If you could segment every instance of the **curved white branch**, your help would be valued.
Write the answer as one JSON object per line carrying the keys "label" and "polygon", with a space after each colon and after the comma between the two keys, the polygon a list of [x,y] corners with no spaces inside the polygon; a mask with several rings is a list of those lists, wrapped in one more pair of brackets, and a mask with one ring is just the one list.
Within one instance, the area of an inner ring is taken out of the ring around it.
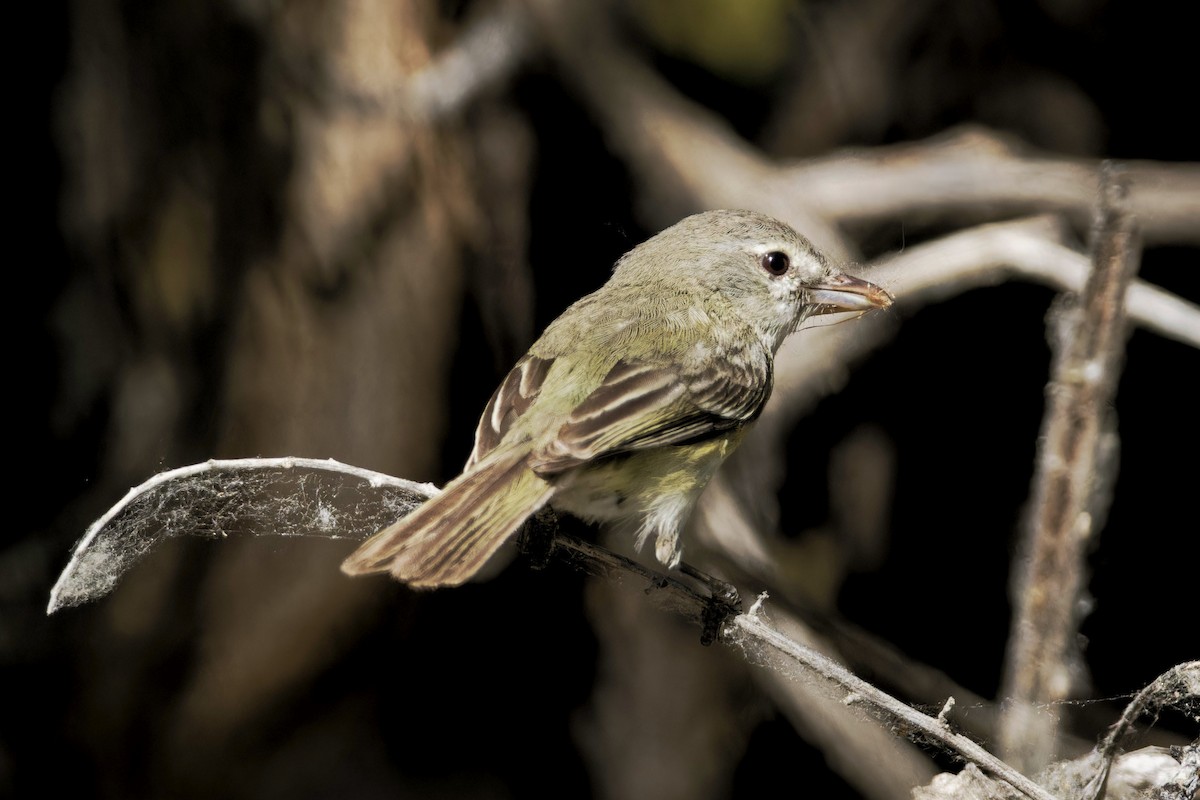
{"label": "curved white branch", "polygon": [[185,535],[219,538],[234,533],[364,539],[437,492],[437,488],[330,460],[287,457],[213,460],[160,473],[134,488],[89,527],[51,591],[47,613],[94,600],[110,592],[122,576],[164,539]]}

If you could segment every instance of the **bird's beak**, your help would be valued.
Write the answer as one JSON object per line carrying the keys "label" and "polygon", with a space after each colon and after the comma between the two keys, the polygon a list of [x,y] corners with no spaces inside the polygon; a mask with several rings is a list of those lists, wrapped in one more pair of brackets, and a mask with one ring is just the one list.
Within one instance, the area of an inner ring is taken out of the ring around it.
{"label": "bird's beak", "polygon": [[894,301],[892,295],[881,287],[864,280],[843,273],[839,273],[809,289],[809,302],[813,309],[811,314],[816,315],[852,311],[867,311],[872,309],[889,307]]}

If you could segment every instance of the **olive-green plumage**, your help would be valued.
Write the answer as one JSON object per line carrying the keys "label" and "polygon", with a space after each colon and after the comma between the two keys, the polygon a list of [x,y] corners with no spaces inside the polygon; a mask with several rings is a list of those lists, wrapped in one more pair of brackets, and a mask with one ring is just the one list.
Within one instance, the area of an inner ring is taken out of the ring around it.
{"label": "olive-green plumage", "polygon": [[463,472],[436,497],[365,542],[342,566],[350,574],[386,572],[415,586],[456,585],[470,579],[527,518],[546,503],[589,520],[636,525],[639,546],[653,534],[657,559],[672,567],[680,561],[679,531],[704,486],[762,409],[771,391],[773,357],[781,341],[811,314],[884,307],[892,301],[885,291],[835,270],[809,242],[785,224],[751,211],[714,211],[691,216],[633,249],[619,261],[610,280],[599,290],[575,303],[547,328],[496,391],[480,419],[475,448]]}

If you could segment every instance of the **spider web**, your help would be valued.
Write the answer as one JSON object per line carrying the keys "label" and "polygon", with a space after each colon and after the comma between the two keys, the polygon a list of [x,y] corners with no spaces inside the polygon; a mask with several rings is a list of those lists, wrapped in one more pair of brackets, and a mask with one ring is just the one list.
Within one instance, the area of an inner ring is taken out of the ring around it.
{"label": "spider web", "polygon": [[75,548],[72,557],[51,592],[48,613],[98,599],[110,592],[129,569],[166,539],[183,535],[218,539],[233,535],[315,536],[324,538],[362,540],[411,511],[438,491],[433,485],[416,483],[329,460],[290,458],[264,459],[257,458],[206,462],[161,473],[135,488],[90,527]]}

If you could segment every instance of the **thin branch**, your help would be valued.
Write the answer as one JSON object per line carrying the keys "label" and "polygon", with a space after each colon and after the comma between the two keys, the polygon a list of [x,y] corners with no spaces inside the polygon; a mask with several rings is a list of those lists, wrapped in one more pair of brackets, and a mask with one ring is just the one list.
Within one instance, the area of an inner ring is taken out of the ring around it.
{"label": "thin branch", "polygon": [[1001,717],[1000,734],[1005,752],[1023,769],[1037,769],[1052,758],[1058,734],[1058,715],[1053,704],[1069,697],[1077,655],[1074,644],[1079,619],[1080,597],[1085,588],[1085,557],[1112,498],[1097,491],[1112,482],[1105,479],[1104,438],[1116,438],[1109,409],[1119,376],[1127,331],[1124,297],[1139,263],[1140,247],[1122,179],[1111,169],[1102,172],[1101,201],[1094,233],[1094,267],[1077,306],[1073,302],[1053,315],[1055,356],[1031,502],[1031,512],[1013,586],[1015,611],[1006,668],[1005,695],[1011,700]]}
{"label": "thin branch", "polygon": [[[847,713],[843,692],[825,680],[814,680],[805,668],[781,660],[772,652],[759,647],[743,653],[756,667],[754,677],[773,703],[805,740],[820,750],[828,765],[865,798],[907,800],[913,787],[929,783],[936,771],[929,757],[911,738],[905,738],[895,725],[880,723],[880,713]],[[782,636],[808,650],[828,654],[839,661],[842,652],[825,636],[815,631],[780,602],[772,601],[770,605],[770,623]],[[756,604],[760,612],[765,603],[761,600]],[[751,609],[750,617],[758,613]]]}
{"label": "thin branch", "polygon": [[560,528],[560,520],[551,510],[545,510],[533,518],[521,535],[521,550],[532,558],[534,568],[541,568],[553,558],[568,566],[593,576],[603,578],[618,585],[635,588],[645,593],[657,608],[673,613],[702,628],[701,643],[707,645],[716,641],[725,618],[741,612],[740,601],[735,590],[724,596],[711,591],[711,585],[703,592],[681,579],[652,570],[634,560],[592,543],[564,533]]}
{"label": "thin branch", "polygon": [[986,773],[1007,783],[1029,797],[1038,800],[1055,800],[1052,795],[968,738],[950,730],[935,718],[918,711],[855,676],[843,667],[822,654],[793,642],[770,626],[759,616],[740,614],[726,623],[724,635],[731,643],[751,646],[757,649],[765,646],[782,657],[781,668],[786,670],[789,665],[800,665],[806,670],[834,683],[847,693],[845,700],[846,704],[863,704],[897,724],[940,744],[978,766]]}

